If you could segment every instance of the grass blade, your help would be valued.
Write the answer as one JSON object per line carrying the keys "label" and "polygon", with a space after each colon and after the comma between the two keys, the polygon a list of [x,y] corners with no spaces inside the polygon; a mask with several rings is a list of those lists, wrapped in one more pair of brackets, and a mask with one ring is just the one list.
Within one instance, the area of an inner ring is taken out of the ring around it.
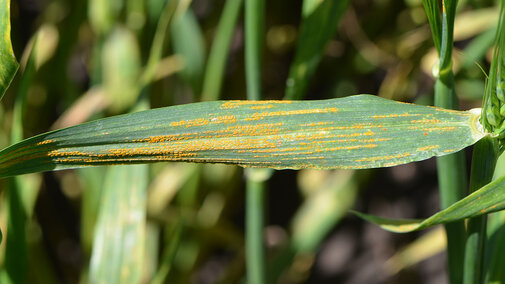
{"label": "grass blade", "polygon": [[[505,263],[505,255],[502,253],[505,248],[505,211],[501,211],[496,213],[488,215],[487,233],[488,237],[485,248],[486,252],[486,264],[485,262],[486,276],[485,283],[505,283],[505,270],[503,270]],[[494,173],[493,180],[505,175],[505,155],[503,154],[498,158]]]}
{"label": "grass blade", "polygon": [[175,53],[181,54],[184,59],[184,68],[180,73],[181,77],[190,85],[195,95],[199,95],[201,91],[201,85],[205,61],[205,43],[202,32],[199,26],[198,21],[191,9],[187,9],[183,14],[176,16],[172,25],[171,26],[172,40]]}
{"label": "grass blade", "polygon": [[81,169],[77,172],[83,187],[83,194],[81,204],[81,221],[80,234],[82,250],[85,259],[89,259],[91,254],[94,230],[98,215],[100,203],[103,193],[102,188],[105,176],[105,172],[103,167],[95,167],[93,168],[89,168]]}
{"label": "grass blade", "polygon": [[10,0],[0,0],[0,30],[3,35],[0,44],[0,56],[1,60],[0,77],[0,100],[3,96],[3,95],[9,86],[19,66],[16,60],[12,47],[10,34],[11,30],[10,19]]}
{"label": "grass blade", "polygon": [[437,50],[440,51],[441,42],[440,42],[442,29],[441,24],[440,12],[438,0],[422,0],[423,5],[427,15],[431,30],[434,43]]}
{"label": "grass blade", "polygon": [[43,171],[96,165],[124,163],[128,164],[164,161],[178,161],[235,164],[243,166],[283,169],[318,168],[322,169],[339,168],[363,168],[386,167],[452,153],[473,144],[485,135],[477,129],[478,114],[468,111],[455,111],[397,102],[367,95],[361,95],[338,99],[317,101],[229,101],[197,103],[151,110],[103,119],[39,135],[9,147],[0,152],[0,177]]}
{"label": "grass blade", "polygon": [[[467,236],[465,252],[465,259],[464,280],[473,283],[482,283],[483,277],[484,254],[485,250],[486,234],[487,214],[476,218],[469,219],[467,225]],[[485,138],[476,143],[473,150],[472,164],[470,184],[470,192],[477,190],[491,181],[499,153],[499,146],[497,141]]]}
{"label": "grass blade", "polygon": [[483,215],[505,209],[505,191],[502,190],[505,185],[505,176],[504,176],[484,186],[478,190],[452,205],[448,208],[439,212],[424,220],[414,219],[389,219],[357,212],[352,212],[362,218],[379,226],[384,229],[392,232],[403,233],[421,230],[430,227],[441,224],[445,224],[456,221]]}
{"label": "grass blade", "polygon": [[137,81],[140,75],[141,64],[140,51],[137,41],[134,34],[126,28],[117,27],[107,36],[101,52],[101,63],[103,78],[103,83],[107,100],[112,111],[118,113],[127,110],[133,106],[137,100],[140,93]]}
{"label": "grass blade", "polygon": [[412,266],[428,259],[442,252],[446,249],[446,235],[442,227],[439,227],[428,232],[395,253],[384,265],[384,269],[388,275],[394,275],[404,269]]}
{"label": "grass blade", "polygon": [[206,67],[201,100],[204,101],[218,100],[220,93],[226,61],[233,33],[242,5],[243,0],[227,0],[220,19],[214,41],[211,48]]}
{"label": "grass blade", "polygon": [[354,204],[358,194],[359,180],[358,176],[364,178],[366,174],[359,176],[365,172],[351,171],[336,171],[330,172],[325,175],[318,171],[313,171],[308,170],[300,172],[299,178],[305,175],[306,183],[310,182],[312,193],[303,203],[293,218],[292,227],[293,235],[292,242],[298,253],[301,252],[315,252],[324,238],[347,213]]}
{"label": "grass blade", "polygon": [[309,253],[315,253],[320,246],[324,239],[335,226],[346,216],[348,211],[352,208],[358,194],[359,183],[360,179],[366,178],[367,173],[349,170],[331,171],[304,170],[299,172],[298,178],[300,189],[308,195],[293,217],[291,226],[292,232],[292,238],[282,251],[278,253],[268,265],[268,283],[275,283],[279,282],[279,278],[293,262],[297,255]]}
{"label": "grass blade", "polygon": [[454,22],[457,4],[458,0],[442,0],[442,30],[440,48],[439,52],[440,58],[440,72],[443,73],[446,71],[452,71],[452,56],[453,44]]}
{"label": "grass blade", "polygon": [[168,246],[164,250],[159,269],[153,279],[151,284],[162,284],[168,282],[168,276],[171,270],[178,248],[180,245],[183,232],[183,220],[181,216],[176,223],[172,226],[171,231],[169,236],[167,236],[168,242],[167,240]]}
{"label": "grass blade", "polygon": [[155,77],[157,67],[162,57],[163,52],[163,48],[167,32],[173,20],[175,11],[178,5],[179,5],[179,1],[168,1],[165,5],[161,14],[158,21],[155,33],[151,47],[148,60],[144,70],[140,78],[140,87],[142,88],[149,84]]}
{"label": "grass blade", "polygon": [[140,283],[142,275],[144,246],[147,176],[147,168],[143,165],[111,167],[106,178],[100,208],[94,240],[90,268],[90,283]]}
{"label": "grass blade", "polygon": [[[267,187],[267,182],[271,175],[271,171],[252,169],[245,170],[246,182],[246,245],[246,274],[247,282],[261,284],[266,283],[265,262],[264,231],[265,194]],[[245,64],[247,95],[247,100],[260,100],[262,87],[261,70],[263,39],[263,30],[265,18],[265,0],[245,0]]]}
{"label": "grass blade", "polygon": [[28,263],[28,256],[26,240],[26,221],[27,217],[23,205],[20,194],[17,190],[17,185],[14,180],[11,180],[8,185],[8,194],[7,198],[8,202],[8,211],[9,217],[7,221],[8,223],[7,240],[5,252],[5,263],[0,275],[0,282],[5,283],[26,283],[27,279]]}
{"label": "grass blade", "polygon": [[502,253],[505,249],[505,211],[502,211],[495,214],[490,215],[488,227],[488,241],[486,244],[486,257],[487,262],[486,279],[484,283],[505,283],[505,271],[503,268],[505,264],[505,255]]}
{"label": "grass blade", "polygon": [[325,47],[328,42],[334,34],[337,28],[340,19],[347,7],[349,2],[348,0],[333,1],[331,0],[322,1],[318,0],[305,0],[303,4],[303,20],[301,25],[301,29],[295,56],[293,63],[291,64],[289,76],[287,80],[286,93],[285,97],[288,99],[301,99],[306,89],[310,79],[314,73],[320,60]]}

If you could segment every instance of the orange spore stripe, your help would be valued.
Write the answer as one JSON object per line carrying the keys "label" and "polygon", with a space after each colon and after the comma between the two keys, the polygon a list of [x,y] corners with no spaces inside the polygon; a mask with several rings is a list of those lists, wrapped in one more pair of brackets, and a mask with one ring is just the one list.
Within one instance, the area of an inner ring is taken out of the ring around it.
{"label": "orange spore stripe", "polygon": [[286,104],[290,104],[293,102],[291,101],[285,100],[287,101],[270,100],[258,101],[253,101],[237,100],[235,101],[227,101],[220,105],[221,110],[222,109],[232,109],[247,105],[251,106],[252,105],[275,105]]}
{"label": "orange spore stripe", "polygon": [[428,145],[430,146],[421,147],[417,148],[417,151],[428,151],[439,148],[441,146],[437,145]]}
{"label": "orange spore stripe", "polygon": [[257,112],[252,114],[251,117],[246,118],[245,120],[248,121],[254,121],[263,119],[269,117],[282,116],[301,115],[306,114],[327,113],[334,113],[338,112],[338,108],[330,107],[328,108],[306,109],[293,110],[285,111],[261,112]]}
{"label": "orange spore stripe", "polygon": [[408,113],[404,113],[402,114],[395,114],[379,115],[375,115],[371,116],[375,119],[388,118],[406,117],[415,116],[421,116],[421,114],[414,114]]}
{"label": "orange spore stripe", "polygon": [[373,162],[385,160],[398,159],[407,157],[411,156],[411,153],[407,152],[403,153],[402,153],[395,155],[384,156],[370,157],[354,160],[357,162]]}

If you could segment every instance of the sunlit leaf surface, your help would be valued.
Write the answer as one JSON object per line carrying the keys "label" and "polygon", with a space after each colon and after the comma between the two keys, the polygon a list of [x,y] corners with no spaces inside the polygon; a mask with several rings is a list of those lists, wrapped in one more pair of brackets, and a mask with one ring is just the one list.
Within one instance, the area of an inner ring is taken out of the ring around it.
{"label": "sunlit leaf surface", "polygon": [[19,66],[16,60],[14,53],[12,49],[10,33],[11,28],[10,23],[10,0],[0,0],[0,31],[2,35],[0,42],[0,99],[1,99],[13,78]]}
{"label": "sunlit leaf surface", "polygon": [[96,224],[90,268],[90,283],[141,283],[144,255],[146,190],[148,179],[148,171],[146,165],[138,165],[131,167],[109,167],[103,190],[104,190],[100,203],[98,219]]}
{"label": "sunlit leaf surface", "polygon": [[316,168],[320,169],[343,168],[357,169],[392,166],[455,152],[478,141],[484,134],[477,130],[478,113],[455,111],[391,101],[368,95],[360,95],[346,98],[317,101],[220,101],[190,104],[145,111],[121,116],[112,117],[40,135],[23,141],[0,152],[0,177],[34,172],[104,164],[121,164],[166,161],[178,161],[234,164],[247,167],[266,167],[280,169]]}

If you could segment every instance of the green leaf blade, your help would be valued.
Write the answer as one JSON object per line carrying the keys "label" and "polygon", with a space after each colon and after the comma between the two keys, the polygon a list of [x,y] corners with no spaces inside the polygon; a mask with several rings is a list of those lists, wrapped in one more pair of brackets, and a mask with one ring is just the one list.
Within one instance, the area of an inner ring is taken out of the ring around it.
{"label": "green leaf blade", "polygon": [[184,68],[180,74],[184,81],[186,81],[191,87],[196,95],[200,95],[205,61],[205,44],[204,37],[195,15],[190,8],[181,15],[175,17],[171,30],[174,51],[184,58]]}
{"label": "green leaf blade", "polygon": [[0,0],[0,30],[3,34],[3,35],[0,41],[0,56],[1,60],[0,69],[0,100],[3,96],[3,95],[9,86],[16,73],[19,66],[18,62],[16,60],[12,47],[10,34],[11,30],[10,19],[10,0]]}
{"label": "green leaf blade", "polygon": [[311,79],[315,72],[324,52],[324,48],[334,35],[341,17],[346,10],[350,1],[346,0],[338,1],[334,1],[304,0],[302,14],[303,18],[300,30],[300,34],[293,63],[290,68],[289,77],[287,81],[285,99],[301,99],[309,84]]}
{"label": "green leaf blade", "polygon": [[109,167],[105,181],[103,195],[100,202],[99,214],[96,226],[90,265],[90,283],[141,283],[143,270],[145,229],[146,193],[148,179],[148,168],[144,165],[137,165],[128,167]]}
{"label": "green leaf blade", "polygon": [[33,172],[106,164],[127,164],[163,161],[177,161],[234,164],[246,167],[263,167],[281,169],[315,168],[320,169],[345,168],[357,169],[392,166],[456,152],[474,143],[485,135],[476,129],[478,115],[470,112],[455,111],[390,101],[375,96],[361,95],[346,98],[317,101],[223,101],[199,103],[170,107],[103,119],[37,136],[14,145],[0,152],[0,177]]}
{"label": "green leaf blade", "polygon": [[424,229],[435,225],[444,224],[464,219],[478,216],[499,211],[505,209],[505,191],[502,190],[505,185],[505,176],[484,186],[478,190],[452,205],[446,209],[439,212],[426,219],[388,219],[358,212],[352,212],[357,216],[375,224],[386,230],[399,233],[405,233]]}

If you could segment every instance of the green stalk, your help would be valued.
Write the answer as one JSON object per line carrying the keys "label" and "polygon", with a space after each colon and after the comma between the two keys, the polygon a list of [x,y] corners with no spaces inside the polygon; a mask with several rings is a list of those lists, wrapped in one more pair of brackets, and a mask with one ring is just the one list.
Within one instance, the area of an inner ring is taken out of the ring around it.
{"label": "green stalk", "polygon": [[[505,43],[505,39],[503,31],[504,21],[504,6],[502,1],[500,13],[500,19],[496,33],[495,44],[495,49],[484,96],[481,122],[485,129],[494,134],[503,137],[504,121],[502,108],[504,104],[503,91],[503,47]],[[468,221],[468,236],[466,242],[466,247],[464,263],[464,284],[484,283],[484,277],[485,245],[487,238],[486,230],[487,222],[487,214],[480,217],[473,218]],[[497,139],[488,138],[482,140],[475,145],[472,166],[470,189],[471,193],[491,181],[500,151]]]}
{"label": "green stalk", "polygon": [[245,50],[246,78],[247,98],[250,100],[259,100],[261,97],[261,51],[263,31],[264,7],[264,0],[245,0]]}
{"label": "green stalk", "polygon": [[262,170],[255,169],[248,169],[246,173],[247,178],[246,191],[246,253],[247,283],[266,283],[264,248],[263,244],[264,208],[265,183],[266,179],[258,179],[253,176]]}
{"label": "green stalk", "polygon": [[224,71],[231,41],[242,4],[242,0],[227,0],[223,9],[217,29],[216,35],[211,48],[206,68],[204,78],[201,101],[212,101],[218,99],[221,88]]}
{"label": "green stalk", "polygon": [[[250,169],[246,173],[246,253],[247,283],[261,284],[266,282],[264,251],[263,241],[264,199],[267,178],[258,178],[263,171],[256,169]],[[246,76],[247,98],[250,100],[259,100],[261,97],[261,51],[263,31],[264,8],[265,4],[264,0],[245,0],[245,60]]]}
{"label": "green stalk", "polygon": [[[464,263],[464,277],[463,279],[465,284],[478,283],[483,283],[484,275],[483,269],[485,248],[486,234],[487,214],[479,217],[473,218],[468,221],[468,232],[466,244]],[[484,138],[477,143],[474,147],[472,161],[470,185],[470,193],[491,182],[499,153],[497,139],[488,138]]]}
{"label": "green stalk", "polygon": [[[430,1],[432,10],[428,11],[433,34],[436,47],[439,49],[439,70],[434,90],[435,96],[435,106],[450,109],[458,109],[457,97],[455,93],[454,82],[452,67],[453,27],[455,12],[457,1],[442,1],[442,18],[440,23],[438,4],[437,1]],[[437,168],[441,205],[442,209],[444,209],[461,199],[466,195],[467,182],[465,164],[465,158],[462,152],[461,152],[437,158]],[[465,241],[465,230],[464,223],[460,221],[445,225],[448,243],[447,247],[448,255],[449,277],[450,283],[461,283]],[[440,39],[436,37],[440,35]]]}
{"label": "green stalk", "polygon": [[[467,182],[465,164],[465,158],[462,151],[457,153],[437,158],[437,170],[440,196],[441,208],[445,209],[465,196]],[[451,223],[445,225],[448,243],[447,246],[450,283],[461,283],[462,280],[461,269],[463,265],[463,261],[465,242],[465,227],[462,221]],[[457,109],[457,105],[455,98],[452,71],[446,76],[439,77],[435,85],[435,106],[451,109]]]}

